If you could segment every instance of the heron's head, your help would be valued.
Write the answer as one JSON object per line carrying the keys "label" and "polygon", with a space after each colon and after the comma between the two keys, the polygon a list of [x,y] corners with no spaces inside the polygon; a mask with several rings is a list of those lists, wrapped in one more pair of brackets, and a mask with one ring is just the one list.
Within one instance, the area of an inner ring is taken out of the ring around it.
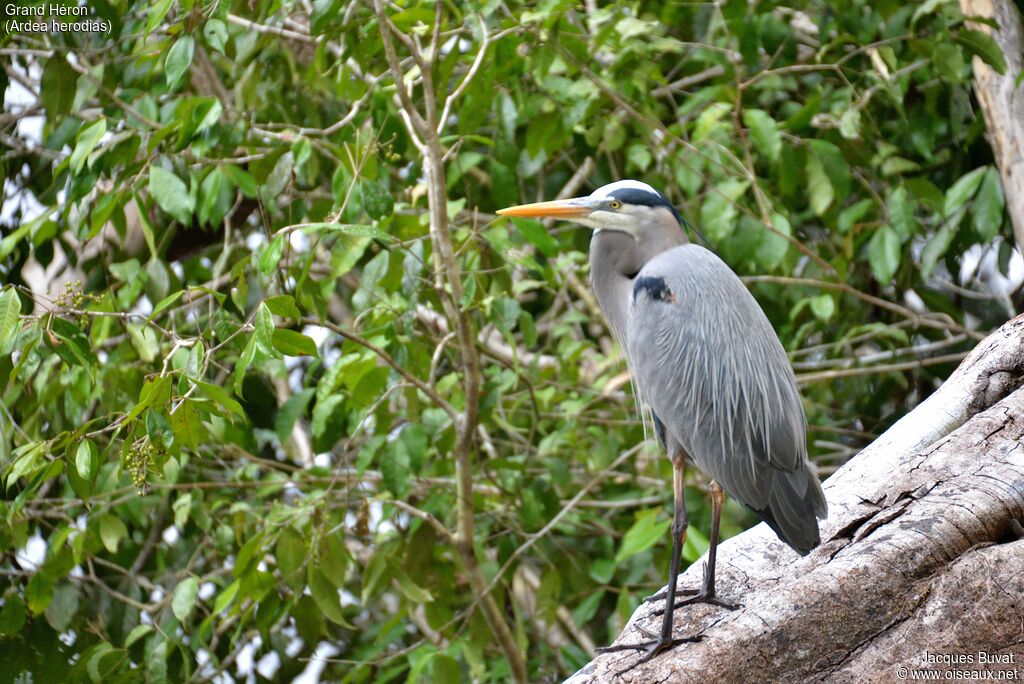
{"label": "heron's head", "polygon": [[648,184],[634,180],[621,180],[598,188],[589,196],[522,205],[499,210],[498,215],[529,218],[551,218],[572,221],[599,231],[616,231],[626,233],[640,241],[669,234],[681,236],[680,215],[672,204],[660,193]]}

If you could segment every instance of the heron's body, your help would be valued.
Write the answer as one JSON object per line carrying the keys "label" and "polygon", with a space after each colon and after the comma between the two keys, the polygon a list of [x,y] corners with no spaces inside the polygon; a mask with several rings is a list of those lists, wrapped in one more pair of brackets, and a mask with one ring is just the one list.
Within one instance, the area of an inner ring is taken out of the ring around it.
{"label": "heron's body", "polygon": [[[763,311],[736,275],[715,254],[697,245],[680,245],[662,253],[647,263],[637,274],[628,309],[626,348],[639,390],[662,428],[666,450],[671,454],[681,448],[700,470],[722,486],[728,494],[758,513],[786,543],[804,555],[819,543],[817,517],[826,515],[824,495],[807,459],[803,410],[792,371],[783,348]],[[670,361],[685,357],[691,362],[681,369]]]}
{"label": "heron's body", "polygon": [[712,518],[711,543],[702,588],[684,603],[702,601],[732,607],[715,598],[714,569],[723,490],[759,514],[784,542],[803,555],[819,544],[818,520],[828,513],[823,491],[807,456],[805,419],[793,372],[784,350],[762,309],[734,272],[710,250],[687,243],[677,211],[658,191],[638,181],[622,181],[601,187],[588,197],[520,206],[498,212],[510,215],[572,219],[596,230],[590,248],[591,279],[600,306],[626,356],[640,397],[653,413],[658,434],[674,466],[673,489],[675,508],[670,576],[661,635],[649,641],[615,648],[646,648],[648,658],[674,644],[695,639],[673,639],[672,626],[680,552],[688,525],[683,494],[683,467],[687,458],[712,479]]}

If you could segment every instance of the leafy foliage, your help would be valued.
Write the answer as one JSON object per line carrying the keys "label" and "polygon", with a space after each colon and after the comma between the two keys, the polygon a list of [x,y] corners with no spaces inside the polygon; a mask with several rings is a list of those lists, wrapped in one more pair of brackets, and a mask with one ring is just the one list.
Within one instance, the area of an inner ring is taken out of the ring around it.
{"label": "leafy foliage", "polygon": [[[326,656],[326,678],[348,681],[507,681],[520,652],[531,680],[571,673],[616,634],[641,599],[665,581],[670,471],[639,426],[621,362],[586,286],[586,234],[529,221],[494,220],[493,209],[634,176],[661,188],[753,289],[778,331],[803,382],[813,454],[827,473],[932,390],[983,331],[1006,316],[996,299],[963,299],[955,282],[972,248],[1008,254],[1005,203],[970,90],[972,55],[1004,71],[1005,60],[989,37],[967,28],[955,3],[721,4],[616,2],[585,14],[570,2],[394,5],[384,26],[370,4],[98,0],[90,4],[111,33],[5,36],[5,86],[4,235],[0,245],[0,452],[0,670],[38,680],[204,681],[235,672],[244,652],[264,677],[286,681]],[[708,515],[699,477],[686,489],[692,524],[684,556],[691,563],[705,550]],[[445,168],[438,175],[413,132],[412,106],[433,115]],[[755,520],[731,502],[723,526],[727,537]],[[41,284],[28,275],[37,264],[64,274]],[[391,66],[400,69],[413,96],[404,103]],[[42,116],[39,140],[19,124]]]}

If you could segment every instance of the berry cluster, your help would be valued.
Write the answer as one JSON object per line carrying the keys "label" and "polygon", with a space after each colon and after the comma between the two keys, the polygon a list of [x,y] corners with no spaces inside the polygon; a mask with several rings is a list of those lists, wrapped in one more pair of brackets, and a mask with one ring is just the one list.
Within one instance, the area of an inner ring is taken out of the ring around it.
{"label": "berry cluster", "polygon": [[159,450],[150,442],[148,437],[143,437],[132,444],[126,458],[126,469],[130,476],[135,487],[140,490],[144,490],[147,483],[147,475]]}

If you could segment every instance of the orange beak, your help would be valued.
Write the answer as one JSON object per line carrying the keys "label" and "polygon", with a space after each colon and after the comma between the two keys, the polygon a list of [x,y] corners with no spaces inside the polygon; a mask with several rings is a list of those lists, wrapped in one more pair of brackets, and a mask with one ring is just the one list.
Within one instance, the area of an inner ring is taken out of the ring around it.
{"label": "orange beak", "polygon": [[527,218],[542,218],[573,219],[587,217],[595,208],[584,198],[573,199],[549,201],[515,206],[498,210],[497,214],[505,216]]}

